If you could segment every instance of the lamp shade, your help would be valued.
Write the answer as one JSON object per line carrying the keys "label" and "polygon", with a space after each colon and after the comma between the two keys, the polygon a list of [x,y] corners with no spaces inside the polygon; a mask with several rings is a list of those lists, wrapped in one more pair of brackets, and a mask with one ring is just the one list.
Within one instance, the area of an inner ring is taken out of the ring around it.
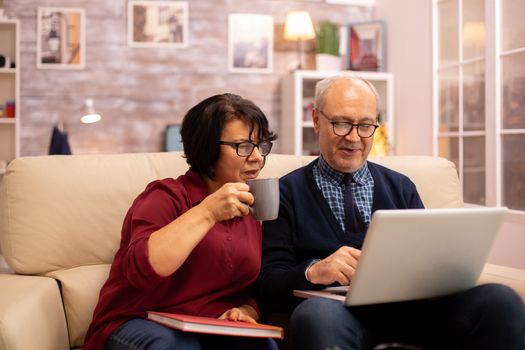
{"label": "lamp shade", "polygon": [[315,33],[311,19],[307,11],[293,11],[288,14],[286,20],[285,26],[284,37],[287,40],[306,40],[315,38]]}
{"label": "lamp shade", "polygon": [[470,21],[465,23],[463,30],[463,38],[465,45],[468,45],[478,47],[482,47],[485,45],[486,31],[484,22],[474,21]]}
{"label": "lamp shade", "polygon": [[82,117],[81,118],[81,122],[84,123],[95,123],[101,120],[101,116],[94,108],[94,103],[93,99],[86,99],[84,105],[84,112]]}

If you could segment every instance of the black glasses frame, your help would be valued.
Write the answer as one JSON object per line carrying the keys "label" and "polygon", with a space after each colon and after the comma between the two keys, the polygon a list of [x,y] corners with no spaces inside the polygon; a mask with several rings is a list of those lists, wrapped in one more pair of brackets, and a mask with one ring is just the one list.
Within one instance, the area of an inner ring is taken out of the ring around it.
{"label": "black glasses frame", "polygon": [[[362,138],[369,138],[373,136],[376,130],[380,125],[367,123],[356,124],[349,122],[338,122],[334,121],[328,117],[325,113],[320,110],[318,110],[319,113],[329,121],[332,125],[333,131],[335,135],[339,136],[344,137],[350,134],[355,126],[358,136]],[[336,132],[336,125],[341,125],[350,126],[350,129],[345,133],[340,133]],[[365,128],[373,127],[373,131],[367,136],[363,136],[360,134],[364,131],[362,131],[361,127],[367,127]]]}
{"label": "black glasses frame", "polygon": [[[263,140],[257,144],[253,142],[249,141],[233,142],[223,141],[219,141],[219,144],[223,145],[227,145],[232,147],[236,149],[236,154],[241,157],[249,157],[252,153],[256,146],[260,153],[263,157],[266,157],[271,151],[273,144],[271,141]],[[249,153],[247,154],[240,154],[239,151],[239,147],[244,144],[250,144],[252,147]],[[263,152],[263,151],[260,146],[265,144],[269,145],[267,152]]]}

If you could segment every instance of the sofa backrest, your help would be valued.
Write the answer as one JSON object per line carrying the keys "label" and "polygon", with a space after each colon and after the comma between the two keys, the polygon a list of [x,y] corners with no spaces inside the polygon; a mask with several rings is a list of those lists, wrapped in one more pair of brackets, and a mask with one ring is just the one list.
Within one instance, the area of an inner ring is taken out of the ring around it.
{"label": "sofa backrest", "polygon": [[[7,262],[15,272],[25,274],[43,274],[55,270],[87,265],[111,263],[119,244],[121,226],[125,214],[134,199],[151,180],[169,177],[176,177],[184,173],[188,167],[180,152],[161,153],[24,157],[16,159],[10,163],[0,187],[0,248]],[[427,207],[449,207],[462,206],[461,192],[454,164],[441,158],[396,156],[371,159],[406,174],[414,181]],[[315,157],[271,154],[260,177],[279,177],[311,161]]]}

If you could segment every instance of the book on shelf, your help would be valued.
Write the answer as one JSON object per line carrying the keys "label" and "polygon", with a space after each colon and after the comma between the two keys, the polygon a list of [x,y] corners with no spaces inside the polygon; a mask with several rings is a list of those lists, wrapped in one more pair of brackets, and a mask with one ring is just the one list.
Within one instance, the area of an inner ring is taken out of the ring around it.
{"label": "book on shelf", "polygon": [[240,321],[233,321],[209,317],[198,316],[170,313],[147,311],[147,318],[162,325],[187,332],[203,333],[210,334],[248,337],[271,338],[283,339],[284,335],[283,328],[265,324],[258,323],[254,324]]}

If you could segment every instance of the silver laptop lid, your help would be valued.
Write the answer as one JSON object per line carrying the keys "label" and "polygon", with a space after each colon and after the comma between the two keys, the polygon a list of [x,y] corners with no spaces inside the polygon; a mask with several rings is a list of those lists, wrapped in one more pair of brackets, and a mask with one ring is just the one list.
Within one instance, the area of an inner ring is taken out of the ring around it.
{"label": "silver laptop lid", "polygon": [[467,289],[475,285],[484,266],[507,209],[503,207],[495,208],[472,208],[423,209],[397,210],[379,210],[374,213],[363,246],[358,268],[353,278],[345,301],[347,305],[358,305],[402,301],[441,296]]}

